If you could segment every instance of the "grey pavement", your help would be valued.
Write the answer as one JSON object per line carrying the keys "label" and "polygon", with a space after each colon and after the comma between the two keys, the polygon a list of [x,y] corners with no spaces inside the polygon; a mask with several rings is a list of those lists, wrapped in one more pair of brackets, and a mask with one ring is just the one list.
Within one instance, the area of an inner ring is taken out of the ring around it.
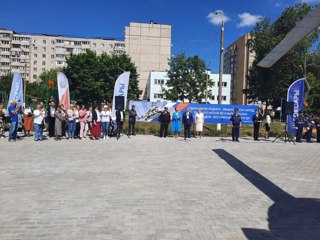
{"label": "grey pavement", "polygon": [[289,143],[265,141],[255,142],[248,138],[238,143],[212,138],[192,139],[186,142],[172,138],[163,139],[153,136],[138,135],[130,139],[125,135],[118,141],[114,139],[96,141],[84,140],[57,142],[51,139],[43,142],[35,142],[30,138],[12,143],[4,139],[0,140],[0,240],[13,239],[84,239],[88,240],[103,239],[147,239],[172,240],[176,239],[225,240],[265,240],[269,239],[284,240],[292,240],[296,239],[311,240],[320,239],[320,143],[294,145]]}

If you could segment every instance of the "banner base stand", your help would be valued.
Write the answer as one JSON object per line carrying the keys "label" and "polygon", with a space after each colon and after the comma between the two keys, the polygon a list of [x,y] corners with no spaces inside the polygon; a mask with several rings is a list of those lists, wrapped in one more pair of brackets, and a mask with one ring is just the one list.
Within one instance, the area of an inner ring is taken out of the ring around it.
{"label": "banner base stand", "polygon": [[286,143],[286,142],[290,142],[294,144],[292,145],[295,145],[295,143],[292,137],[290,137],[290,135],[288,133],[286,129],[287,129],[287,123],[286,123],[284,131],[273,140],[272,142],[273,144],[276,140],[281,139]]}

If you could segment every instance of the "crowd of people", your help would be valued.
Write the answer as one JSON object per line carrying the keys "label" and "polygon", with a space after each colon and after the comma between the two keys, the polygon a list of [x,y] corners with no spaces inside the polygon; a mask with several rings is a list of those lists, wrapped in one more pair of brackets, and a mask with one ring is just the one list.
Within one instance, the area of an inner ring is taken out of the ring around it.
{"label": "crowd of people", "polygon": [[[57,105],[52,100],[46,109],[43,103],[39,103],[34,111],[27,103],[24,109],[17,107],[17,101],[11,101],[7,113],[3,104],[0,104],[0,136],[4,139],[4,122],[10,123],[8,138],[10,142],[16,141],[18,131],[24,131],[24,137],[30,137],[33,130],[34,141],[42,141],[44,138],[43,130],[47,127],[48,133],[48,137],[60,142],[63,137],[69,140],[79,139],[83,140],[88,139],[95,140],[104,139],[108,139],[113,136],[118,139],[122,136],[123,125],[125,121],[125,112],[119,108],[116,111],[115,118],[112,118],[112,113],[109,104],[96,105],[90,106],[87,110],[84,105],[71,104],[66,110],[63,104]],[[183,139],[191,138],[191,130],[194,125],[195,137],[201,138],[205,121],[205,117],[200,107],[194,115],[189,108],[182,114],[177,107],[171,115],[166,106],[159,116],[160,130],[160,137],[165,139],[168,135],[170,126],[174,138],[178,138],[182,131],[183,125]],[[311,142],[312,130],[316,129],[317,142],[320,142],[320,116],[315,118],[309,115],[305,115],[301,111],[295,120],[296,132],[296,142],[301,142],[303,135],[305,129],[305,137],[307,142]],[[259,141],[259,132],[262,125],[265,130],[265,138],[268,139],[273,117],[271,112],[267,111],[263,114],[258,108],[252,118],[253,126],[253,137],[255,141]],[[232,141],[239,141],[242,122],[238,109],[234,109],[234,114],[230,117],[230,121],[232,128]],[[135,135],[135,126],[137,113],[133,105],[128,112],[128,136]]]}
{"label": "crowd of people", "polygon": [[[303,135],[304,130],[305,132],[304,139],[310,144],[313,131],[314,129],[316,132],[316,139],[319,144],[320,142],[320,114],[316,117],[310,114],[305,114],[300,110],[299,115],[295,120],[296,136],[296,142],[301,142]],[[264,121],[265,137],[267,139],[269,138],[269,134],[271,127],[270,128],[272,119],[270,111],[267,111],[264,115],[260,109],[257,109],[255,113],[252,118],[253,126],[254,132],[253,130],[253,135],[254,141],[259,141],[259,131],[262,124]],[[232,127],[232,141],[239,141],[239,137],[241,122],[242,121],[238,109],[235,109],[233,114],[230,119]]]}
{"label": "crowd of people", "polygon": [[[17,107],[17,101],[11,101],[7,113],[3,104],[0,104],[0,120],[1,118],[0,132],[1,138],[4,138],[4,124],[5,122],[9,123],[10,128],[9,129],[8,140],[12,142],[16,141],[18,137],[16,132],[24,130],[24,137],[31,137],[30,131],[34,131],[34,141],[42,141],[44,138],[43,130],[47,127],[48,131],[48,137],[58,141],[60,141],[63,136],[69,140],[79,139],[83,140],[88,139],[96,140],[101,139],[109,139],[110,134],[118,138],[120,138],[124,121],[125,121],[125,112],[119,109],[116,112],[116,118],[113,122],[110,106],[104,104],[100,109],[98,105],[95,105],[87,109],[84,105],[71,104],[67,111],[62,103],[56,106],[54,101],[50,101],[48,108],[45,108],[44,104],[42,103],[37,104],[36,109],[33,111],[27,103],[23,110],[21,106]],[[114,126],[116,124],[116,131]]]}

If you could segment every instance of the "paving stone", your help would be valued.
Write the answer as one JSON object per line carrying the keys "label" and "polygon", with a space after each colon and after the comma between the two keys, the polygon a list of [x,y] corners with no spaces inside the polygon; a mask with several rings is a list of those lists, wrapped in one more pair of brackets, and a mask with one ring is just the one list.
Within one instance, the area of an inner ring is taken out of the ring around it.
{"label": "paving stone", "polygon": [[316,240],[320,234],[320,172],[319,143],[295,145],[281,142],[262,141],[255,142],[248,138],[241,139],[241,143],[223,142],[216,138],[192,139],[186,142],[171,138],[163,139],[153,136],[135,136],[130,139],[124,136],[118,141],[114,139],[95,141],[66,141],[56,142],[51,139],[41,142],[35,142],[30,138],[10,144],[6,139],[0,139],[0,240],[22,239],[27,240],[109,239],[170,240],[176,239],[195,240],[287,239],[294,240],[306,239]]}

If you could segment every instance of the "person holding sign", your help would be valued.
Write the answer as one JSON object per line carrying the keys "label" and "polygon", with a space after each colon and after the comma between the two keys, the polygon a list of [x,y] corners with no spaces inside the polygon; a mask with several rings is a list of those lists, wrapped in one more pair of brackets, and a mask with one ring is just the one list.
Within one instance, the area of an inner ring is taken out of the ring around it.
{"label": "person holding sign", "polygon": [[234,110],[234,114],[232,115],[230,119],[232,127],[232,141],[236,141],[239,142],[240,129],[241,125],[241,116],[239,115],[239,111],[236,107]]}
{"label": "person holding sign", "polygon": [[193,115],[190,111],[190,110],[189,106],[186,110],[187,111],[183,114],[182,121],[182,122],[184,126],[184,138],[185,142],[187,137],[190,138],[190,133],[191,127],[194,121],[194,119]]}

